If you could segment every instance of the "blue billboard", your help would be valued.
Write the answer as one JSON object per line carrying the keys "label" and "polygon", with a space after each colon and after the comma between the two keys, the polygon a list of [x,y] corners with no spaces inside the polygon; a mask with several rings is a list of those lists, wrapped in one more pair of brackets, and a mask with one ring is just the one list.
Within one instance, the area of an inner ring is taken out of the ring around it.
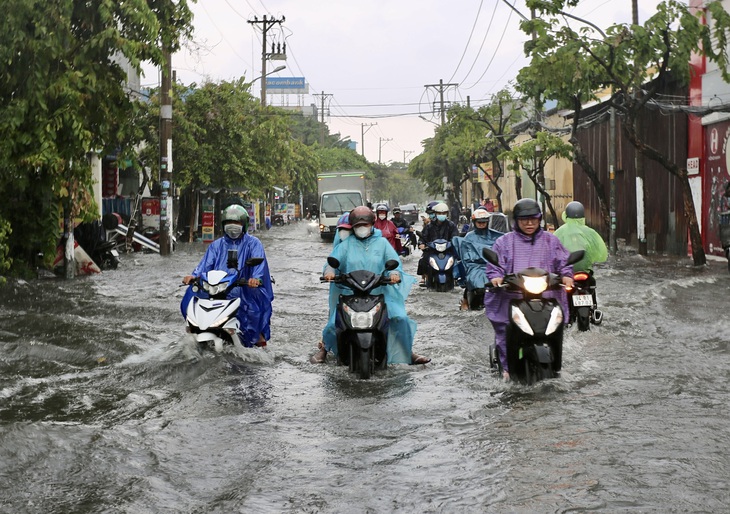
{"label": "blue billboard", "polygon": [[304,89],[306,86],[305,77],[266,77],[266,88],[279,89]]}

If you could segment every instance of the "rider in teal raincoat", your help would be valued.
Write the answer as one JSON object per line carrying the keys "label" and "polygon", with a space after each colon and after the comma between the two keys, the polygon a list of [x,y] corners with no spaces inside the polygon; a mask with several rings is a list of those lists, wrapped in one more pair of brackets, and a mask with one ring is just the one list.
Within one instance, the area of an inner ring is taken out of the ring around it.
{"label": "rider in teal raincoat", "polygon": [[[373,229],[374,221],[374,214],[369,208],[362,206],[352,210],[349,215],[349,221],[352,226],[353,235],[342,241],[334,247],[330,256],[336,258],[340,263],[339,269],[335,270],[327,266],[324,273],[325,278],[334,278],[336,272],[345,273],[355,270],[368,270],[375,273],[382,273],[385,269],[385,263],[391,259],[399,262],[399,267],[391,272],[391,277],[401,282],[375,289],[372,293],[384,295],[390,320],[387,342],[388,364],[425,364],[431,360],[411,352],[417,324],[408,318],[405,308],[405,301],[416,279],[404,273],[398,255],[388,241]],[[332,308],[328,322],[323,334],[325,341],[336,341],[334,318],[337,310]],[[325,362],[327,348],[321,348],[318,357],[323,353],[322,358],[312,359],[312,362]],[[348,290],[344,290],[343,294],[353,294]],[[336,352],[336,343],[331,350]]]}

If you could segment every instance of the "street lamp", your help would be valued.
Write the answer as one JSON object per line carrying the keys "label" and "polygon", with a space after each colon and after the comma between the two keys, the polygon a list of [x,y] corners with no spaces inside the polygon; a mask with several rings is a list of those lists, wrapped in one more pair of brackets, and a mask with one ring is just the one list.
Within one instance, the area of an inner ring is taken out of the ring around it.
{"label": "street lamp", "polygon": [[[266,77],[274,73],[284,70],[287,67],[284,65],[280,65],[270,72],[267,72],[261,76],[253,80],[252,83],[259,79]],[[265,107],[266,105],[266,81],[262,80],[261,89],[261,105]]]}

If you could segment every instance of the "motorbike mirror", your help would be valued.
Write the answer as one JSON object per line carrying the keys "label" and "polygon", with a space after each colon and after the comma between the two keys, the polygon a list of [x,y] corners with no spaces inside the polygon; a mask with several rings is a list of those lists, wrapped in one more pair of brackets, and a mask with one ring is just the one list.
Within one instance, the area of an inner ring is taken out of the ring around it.
{"label": "motorbike mirror", "polygon": [[399,262],[396,260],[388,260],[385,264],[385,268],[386,270],[391,271],[395,269],[399,266]]}
{"label": "motorbike mirror", "polygon": [[329,266],[335,269],[339,269],[340,264],[339,260],[331,256],[330,255],[327,259],[327,261]]}
{"label": "motorbike mirror", "polygon": [[238,250],[236,249],[229,249],[227,255],[227,267],[237,269],[238,265]]}
{"label": "motorbike mirror", "polygon": [[246,266],[256,266],[260,264],[264,261],[264,258],[260,257],[253,257],[246,260],[245,263]]}
{"label": "motorbike mirror", "polygon": [[499,265],[499,261],[498,254],[491,249],[486,247],[482,249],[482,253],[483,257],[490,263],[496,266],[501,266]]}
{"label": "motorbike mirror", "polygon": [[567,261],[566,264],[571,265],[576,263],[583,259],[585,252],[584,250],[576,250],[578,251],[571,252]]}

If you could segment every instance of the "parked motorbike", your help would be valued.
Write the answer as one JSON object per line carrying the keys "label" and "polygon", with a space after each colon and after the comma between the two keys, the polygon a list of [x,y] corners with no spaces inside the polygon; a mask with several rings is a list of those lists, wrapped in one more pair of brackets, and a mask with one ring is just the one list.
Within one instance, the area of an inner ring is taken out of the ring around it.
{"label": "parked motorbike", "polygon": [[596,282],[592,270],[581,272],[574,273],[574,286],[567,290],[568,295],[569,315],[569,323],[577,323],[578,331],[589,331],[591,323],[598,325],[602,322],[603,316],[602,311],[597,308],[597,304],[595,297]]}
{"label": "parked motorbike", "polygon": [[428,262],[428,271],[426,276],[425,287],[429,290],[434,290],[437,292],[447,292],[453,290],[454,286],[454,268],[457,263],[457,256],[452,243],[444,239],[437,239],[425,244],[429,253]]}
{"label": "parked motorbike", "polygon": [[232,346],[236,348],[252,347],[254,343],[246,343],[242,337],[240,323],[237,316],[239,309],[247,307],[239,297],[228,299],[227,295],[234,287],[247,287],[250,268],[264,262],[262,257],[251,258],[246,261],[244,270],[237,270],[238,258],[236,250],[230,250],[228,257],[228,271],[214,270],[204,273],[190,285],[181,303],[181,309],[187,325],[186,330],[197,340],[199,351],[210,347],[220,354],[225,346]]}
{"label": "parked motorbike", "polygon": [[[557,299],[543,297],[543,293],[548,290],[556,290],[563,287],[560,276],[540,268],[531,267],[512,274],[507,274],[501,287],[521,293],[521,297],[510,300],[510,323],[507,332],[507,358],[511,379],[531,385],[539,380],[557,378],[562,364],[563,312],[560,304]],[[492,369],[502,373],[499,350],[494,343],[489,348],[489,356]],[[482,252],[486,260],[499,267],[498,253],[485,247]],[[567,264],[573,264],[583,259],[584,251],[571,252]],[[488,291],[494,292],[494,288],[489,286]]]}
{"label": "parked motorbike", "polygon": [[117,250],[117,243],[113,240],[106,240],[106,233],[103,223],[97,220],[89,223],[80,223],[74,230],[74,237],[98,267],[99,269],[104,270],[117,269],[119,262],[119,253]]}
{"label": "parked motorbike", "polygon": [[[386,277],[384,272],[379,274],[364,270],[355,270],[348,273],[343,273],[335,277],[334,282],[353,291],[353,295],[340,295],[337,307],[335,327],[337,336],[338,362],[349,366],[349,372],[358,373],[361,379],[368,379],[376,369],[386,369],[388,360],[387,349],[387,336],[389,320],[383,294],[375,295],[371,292],[379,286],[391,285],[390,278]],[[397,268],[399,264],[397,260],[388,260],[385,265],[385,271],[391,271]],[[340,263],[335,257],[327,257],[328,265],[335,269],[339,269]],[[320,281],[325,281],[323,276]]]}

